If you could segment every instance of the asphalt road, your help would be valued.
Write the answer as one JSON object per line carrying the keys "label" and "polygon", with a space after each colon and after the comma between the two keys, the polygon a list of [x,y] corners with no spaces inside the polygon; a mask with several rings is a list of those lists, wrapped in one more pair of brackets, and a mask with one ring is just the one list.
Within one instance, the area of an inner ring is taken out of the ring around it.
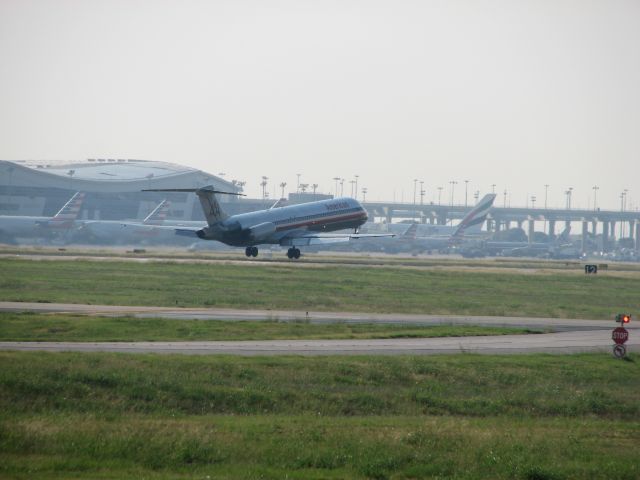
{"label": "asphalt road", "polygon": [[[325,322],[362,322],[435,325],[442,324],[463,324],[523,327],[551,329],[554,333],[527,335],[516,335],[411,339],[340,340],[297,340],[198,342],[0,342],[0,350],[27,350],[101,352],[207,354],[249,355],[350,355],[447,354],[470,353],[493,354],[534,353],[551,353],[558,354],[588,352],[610,352],[612,347],[611,331],[616,325],[612,320],[572,320],[517,317],[454,317],[425,315],[307,312],[219,309],[171,309],[159,307],[103,306],[89,305],[0,302],[0,311],[25,311],[106,315],[173,318],[180,319],[267,320]],[[626,348],[637,349],[640,345],[640,337],[634,325]]]}
{"label": "asphalt road", "polygon": [[139,306],[89,305],[81,304],[31,303],[23,302],[0,302],[0,311],[54,313],[67,313],[87,315],[118,316],[132,316],[140,318],[160,318],[184,320],[188,319],[237,321],[241,320],[262,321],[266,320],[289,321],[308,321],[312,323],[372,323],[430,325],[470,325],[546,329],[554,331],[562,331],[610,329],[616,324],[611,320],[594,320],[518,317],[466,316],[454,316],[411,314],[388,314],[341,312],[328,312],[243,309],[219,308],[178,308]]}
{"label": "asphalt road", "polygon": [[[209,354],[243,355],[247,356],[258,355],[389,355],[410,354],[417,355],[475,353],[486,354],[551,353],[558,354],[588,352],[602,352],[611,351],[612,343],[610,333],[602,330],[589,331],[565,332],[547,334],[411,339],[353,340],[283,340],[261,341],[207,342],[200,341],[192,342],[0,342],[0,349],[12,350],[69,351],[94,352]],[[640,336],[636,335],[627,344],[628,348],[640,347]]]}

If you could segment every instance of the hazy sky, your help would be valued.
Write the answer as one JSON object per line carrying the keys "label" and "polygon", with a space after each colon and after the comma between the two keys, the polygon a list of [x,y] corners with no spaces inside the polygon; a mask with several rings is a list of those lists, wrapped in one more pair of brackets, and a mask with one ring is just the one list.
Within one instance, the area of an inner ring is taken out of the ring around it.
{"label": "hazy sky", "polygon": [[138,158],[176,162],[247,181],[247,193],[258,196],[262,174],[269,177],[271,196],[275,184],[285,181],[295,190],[297,172],[305,183],[319,183],[319,191],[334,192],[333,176],[345,178],[345,193],[350,193],[352,175],[360,175],[359,188],[368,187],[367,199],[413,200],[413,178],[425,181],[426,200],[438,200],[437,186],[443,186],[442,201],[449,201],[450,181],[456,180],[456,202],[464,202],[464,179],[469,181],[469,199],[476,189],[485,194],[495,182],[500,207],[507,188],[512,205],[521,205],[534,194],[540,207],[544,201],[544,184],[549,184],[549,206],[564,206],[566,188],[574,187],[573,206],[593,207],[593,185],[599,185],[598,206],[619,209],[621,190],[629,188],[627,208],[640,205],[640,0],[373,1],[269,1],[1,0],[0,11],[0,159]]}

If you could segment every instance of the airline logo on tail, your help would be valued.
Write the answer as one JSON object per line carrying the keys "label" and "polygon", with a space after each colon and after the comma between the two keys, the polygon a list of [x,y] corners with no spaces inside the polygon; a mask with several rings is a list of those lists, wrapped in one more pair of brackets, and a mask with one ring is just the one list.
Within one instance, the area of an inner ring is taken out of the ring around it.
{"label": "airline logo on tail", "polygon": [[49,228],[68,228],[72,227],[79,214],[83,202],[85,197],[85,192],[76,192],[71,198],[46,224]]}
{"label": "airline logo on tail", "polygon": [[465,216],[456,229],[451,238],[461,238],[464,234],[465,230],[475,225],[482,224],[486,219],[496,197],[496,194],[492,193],[484,196],[469,213]]}
{"label": "airline logo on tail", "polygon": [[148,216],[144,219],[143,224],[148,225],[162,225],[168,216],[170,208],[170,204],[167,200],[163,200]]}

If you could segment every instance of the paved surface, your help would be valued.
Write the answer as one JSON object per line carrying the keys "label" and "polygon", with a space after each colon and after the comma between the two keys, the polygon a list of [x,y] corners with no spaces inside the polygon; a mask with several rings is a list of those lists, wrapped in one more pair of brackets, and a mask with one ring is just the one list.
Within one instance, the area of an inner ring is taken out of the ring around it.
{"label": "paved surface", "polygon": [[154,317],[172,319],[229,320],[249,320],[308,321],[312,323],[372,323],[438,325],[464,325],[497,326],[546,329],[557,331],[592,330],[597,329],[612,329],[616,324],[611,320],[593,320],[517,317],[465,316],[455,316],[408,314],[385,314],[342,312],[284,311],[274,310],[246,310],[226,308],[183,308],[97,305],[41,303],[11,302],[0,302],[0,311],[10,311],[19,312],[28,311],[44,313],[68,313],[88,315],[131,316],[142,318]]}
{"label": "paved surface", "polygon": [[[219,319],[230,320],[256,320],[277,319],[283,321],[307,319],[312,322],[372,322],[406,324],[454,324],[499,325],[518,327],[549,328],[557,332],[548,334],[410,339],[342,340],[296,340],[199,342],[0,342],[0,350],[28,350],[102,352],[252,355],[349,355],[446,354],[469,353],[495,354],[530,353],[549,353],[610,352],[612,347],[611,331],[616,325],[613,321],[545,319],[520,317],[448,317],[444,316],[278,311],[219,309],[172,309],[160,307],[100,306],[91,305],[0,302],[0,311],[26,311],[85,314],[90,315],[132,315],[140,317]],[[636,350],[640,345],[640,330],[633,325],[627,347]]]}
{"label": "paved surface", "polygon": [[[594,331],[566,332],[549,334],[413,339],[355,340],[286,340],[264,341],[208,342],[0,342],[0,350],[30,350],[100,352],[205,354],[254,355],[385,355],[411,354],[418,355],[471,353],[492,354],[537,353],[549,353],[610,352],[612,343],[610,333],[602,330]],[[637,348],[640,344],[640,335],[633,335],[627,346]]]}

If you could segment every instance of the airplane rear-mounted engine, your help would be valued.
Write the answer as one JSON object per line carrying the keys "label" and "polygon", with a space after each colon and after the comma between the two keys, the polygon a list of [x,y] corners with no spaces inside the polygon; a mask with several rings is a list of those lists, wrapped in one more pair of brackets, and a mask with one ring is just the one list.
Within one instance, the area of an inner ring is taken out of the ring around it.
{"label": "airplane rear-mounted engine", "polygon": [[250,236],[252,240],[257,241],[264,239],[276,232],[276,227],[274,223],[270,222],[266,222],[254,226],[249,229]]}

